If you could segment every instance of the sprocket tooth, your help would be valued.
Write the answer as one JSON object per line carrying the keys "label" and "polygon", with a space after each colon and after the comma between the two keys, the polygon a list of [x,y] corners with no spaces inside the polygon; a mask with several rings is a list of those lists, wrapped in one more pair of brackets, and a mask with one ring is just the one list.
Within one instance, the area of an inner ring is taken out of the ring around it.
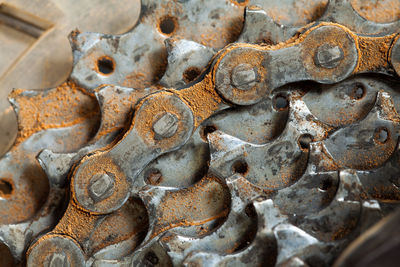
{"label": "sprocket tooth", "polygon": [[245,21],[244,26],[242,32],[237,41],[238,42],[261,44],[274,45],[286,41],[295,35],[300,29],[300,27],[292,26],[282,25],[274,21],[261,7],[255,6],[248,6],[245,10]]}
{"label": "sprocket tooth", "polygon": [[17,114],[18,130],[17,138],[15,143],[19,144],[34,134],[44,130],[65,128],[71,126],[75,126],[79,124],[85,125],[81,132],[80,139],[75,141],[76,145],[72,145],[63,149],[65,151],[71,151],[76,150],[79,144],[87,142],[90,137],[91,132],[96,128],[99,116],[98,104],[94,96],[83,91],[73,83],[67,82],[57,87],[48,89],[34,90],[14,89],[9,95],[9,100]]}
{"label": "sprocket tooth", "polygon": [[359,177],[365,190],[371,198],[376,199],[383,202],[393,200],[400,201],[400,188],[399,190],[400,183],[399,176],[400,172],[398,168],[398,163],[400,159],[400,145],[397,143],[396,149],[390,159],[381,166],[375,169],[366,171],[356,171]]}
{"label": "sprocket tooth", "polygon": [[374,35],[385,35],[397,32],[400,27],[400,20],[394,22],[388,23],[377,23],[366,19],[356,12],[351,3],[351,0],[329,0],[329,1],[324,14],[322,16],[318,21],[332,22],[344,25],[349,28],[353,31],[359,34]]}
{"label": "sprocket tooth", "polygon": [[[56,215],[65,196],[65,191],[57,186],[50,182],[49,185],[49,189],[44,202],[32,217],[27,218],[23,221],[9,224],[0,224],[0,240],[9,247],[12,248],[11,251],[12,255],[17,262],[24,262],[24,253],[34,238],[36,238],[40,233],[52,229],[57,223],[57,217]],[[21,176],[14,175],[13,179],[15,184],[22,179],[21,174]],[[12,152],[10,152],[0,162],[1,166],[3,162],[8,157],[13,157]],[[40,181],[36,180],[34,185],[38,186]],[[18,205],[13,205],[14,209],[19,208]],[[17,166],[23,170],[25,169],[20,166]],[[23,194],[25,192],[18,192],[19,194]],[[15,188],[13,189],[20,191],[20,189]],[[40,167],[38,169],[34,171],[39,171]],[[6,206],[7,202],[3,204]],[[41,178],[40,176],[35,178]],[[24,187],[24,184],[20,185]],[[23,206],[20,208],[23,210]],[[24,165],[28,163],[25,162]],[[10,213],[15,213],[15,211]]]}
{"label": "sprocket tooth", "polygon": [[[299,254],[306,254],[302,251],[307,251],[306,257],[312,255],[312,248],[317,246],[323,247],[323,244],[317,239],[311,235],[299,228],[291,224],[287,223],[283,223],[278,225],[274,228],[274,233],[277,239],[278,247],[278,255],[276,263],[276,266],[288,266],[284,264],[286,263],[299,261],[303,262],[302,258],[297,256]],[[330,246],[325,245],[326,248]],[[318,248],[317,251],[318,254]]]}
{"label": "sprocket tooth", "polygon": [[377,97],[376,104],[374,108],[371,112],[375,112],[374,109],[376,109],[378,114],[378,117],[381,119],[393,121],[393,123],[399,124],[400,122],[400,117],[394,105],[392,98],[389,93],[383,91],[379,91],[377,95]]}
{"label": "sprocket tooth", "polygon": [[320,172],[316,170],[316,165],[312,162],[312,158],[315,158],[316,151],[314,152],[311,145],[308,165],[306,171],[297,182],[290,186],[279,190],[270,196],[271,198],[281,211],[282,213],[286,214],[294,220],[303,216],[319,212],[325,208],[334,200],[335,194],[339,186],[339,177],[337,171],[328,171]]}
{"label": "sprocket tooth", "polygon": [[[311,232],[321,240],[328,242],[330,240],[340,240],[344,237],[343,234],[345,228],[347,233],[352,231],[356,228],[359,216],[360,217],[362,201],[361,196],[364,191],[357,175],[355,171],[350,169],[339,171],[339,182],[337,191],[334,198],[328,206],[318,212],[309,214],[298,220],[297,226],[306,231]],[[322,220],[326,220],[324,226],[318,226],[318,223]],[[324,227],[328,227],[329,232],[324,231]],[[337,214],[333,218],[331,214]]]}
{"label": "sprocket tooth", "polygon": [[167,252],[175,266],[180,266],[187,255],[194,251],[218,252],[221,253],[232,250],[238,245],[244,242],[243,240],[248,233],[250,228],[254,226],[253,221],[254,218],[250,218],[246,213],[246,208],[251,202],[251,200],[262,194],[262,190],[257,191],[247,190],[252,187],[247,180],[239,175],[235,175],[226,179],[226,182],[231,194],[231,202],[229,214],[223,224],[217,229],[210,234],[202,237],[190,237],[179,235],[172,233],[167,233],[162,236],[159,241]]}
{"label": "sprocket tooth", "polygon": [[222,255],[213,252],[193,251],[186,257],[183,263],[184,266],[191,266],[195,265],[204,266],[263,266],[268,263],[271,267],[275,265],[274,258],[276,257],[278,249],[277,241],[271,228],[270,221],[271,214],[275,214],[272,210],[276,209],[273,205],[272,200],[257,200],[253,202],[254,207],[257,214],[257,231],[253,240],[249,246],[244,249],[232,254]]}
{"label": "sprocket tooth", "polygon": [[122,40],[121,36],[117,36],[88,32],[86,33],[79,33],[75,39],[71,39],[71,42],[77,42],[76,44],[72,43],[74,63],[73,68],[70,76],[71,80],[75,82],[89,92],[93,92],[97,87],[103,84],[115,84],[121,78],[120,75],[112,75],[117,71],[123,73],[126,67],[120,66],[119,63],[121,62],[124,52],[119,50],[119,45]]}
{"label": "sprocket tooth", "polygon": [[180,88],[196,80],[205,69],[216,52],[213,48],[202,45],[193,41],[181,39],[182,40],[175,40],[170,38],[165,40],[168,56],[168,63],[166,71],[160,81],[161,85],[167,88],[173,87],[174,88]]}
{"label": "sprocket tooth", "polygon": [[[369,170],[377,168],[386,162],[391,156],[395,150],[399,136],[398,132],[400,125],[400,118],[393,105],[391,98],[388,93],[380,91],[377,95],[377,99],[375,105],[367,116],[363,120],[340,129],[335,132],[325,140],[323,142],[327,151],[332,157],[335,162],[340,166],[360,170]],[[346,144],[346,149],[337,144]]]}
{"label": "sprocket tooth", "polygon": [[[398,86],[395,80],[367,75],[360,75],[347,79],[340,83],[332,85],[317,85],[309,90],[302,98],[313,115],[326,124],[341,128],[364,119],[376,104],[377,95],[380,90],[390,95],[394,103],[386,105],[385,109],[391,114],[396,114],[400,109],[399,95],[397,94]],[[395,112],[392,106],[394,106]]]}
{"label": "sprocket tooth", "polygon": [[[219,224],[220,220],[225,217],[229,201],[228,196],[228,190],[217,178],[205,176],[197,183],[187,188],[179,189],[179,188],[155,186],[145,186],[139,191],[139,195],[150,215],[148,233],[143,242],[144,244],[159,236],[166,231],[168,231],[182,235],[189,236],[203,234],[209,232]],[[207,210],[206,205],[213,205],[213,210]],[[213,195],[209,194],[206,192],[212,192]]]}
{"label": "sprocket tooth", "polygon": [[19,129],[18,134],[20,134],[20,129],[29,128],[29,127],[30,126],[25,123],[24,117],[21,117],[21,111],[24,107],[25,106],[20,104],[20,101],[29,101],[32,96],[37,96],[41,93],[37,90],[31,90],[17,89],[13,89],[11,93],[8,96],[8,100],[12,107],[16,115],[17,119],[18,129]]}
{"label": "sprocket tooth", "polygon": [[[177,188],[163,187],[157,187],[145,186],[139,192],[139,196],[143,202],[147,210],[148,214],[157,214],[157,210],[161,205],[164,198],[168,192],[173,191],[177,191]],[[153,237],[158,217],[157,219],[155,216],[149,216],[149,229],[147,234],[142,243],[148,243]]]}
{"label": "sprocket tooth", "polygon": [[97,88],[94,93],[100,108],[101,118],[99,128],[93,139],[95,142],[108,135],[112,134],[112,132],[117,132],[124,128],[130,117],[131,116],[132,108],[139,99],[148,95],[157,90],[150,88],[140,90],[136,90],[132,88],[128,88],[110,85],[108,85]]}
{"label": "sprocket tooth", "polygon": [[234,172],[242,173],[253,184],[267,190],[277,190],[288,186],[296,182],[304,173],[306,169],[310,142],[325,139],[327,134],[334,129],[326,125],[317,120],[310,112],[299,95],[293,93],[290,97],[289,116],[286,126],[283,131],[278,137],[271,141],[261,145],[254,144],[242,141],[235,138],[224,136],[221,138],[210,135],[211,151],[211,162],[215,165],[212,167],[214,172],[221,177],[229,177]]}
{"label": "sprocket tooth", "polygon": [[[277,238],[279,249],[277,266],[289,262],[296,257],[302,260],[306,260],[313,257],[321,259],[326,264],[330,264],[338,254],[346,245],[348,241],[356,237],[370,225],[377,222],[381,217],[381,213],[379,205],[375,202],[361,200],[365,193],[355,171],[347,169],[339,172],[340,182],[335,197],[327,207],[319,211],[304,215],[299,214],[298,218],[291,218],[289,221],[293,224],[281,224],[274,228],[274,232]],[[327,249],[330,250],[336,246],[336,252],[332,251],[331,255],[324,255],[323,251]],[[344,239],[343,232],[346,232],[346,236],[348,240]],[[281,230],[292,232],[286,234]],[[298,243],[295,239],[300,238]],[[336,213],[336,217],[331,215]],[[325,224],[320,224],[322,220]]]}
{"label": "sprocket tooth", "polygon": [[73,163],[74,156],[77,154],[73,153],[53,153],[50,149],[45,149],[38,154],[37,159],[39,163],[45,172],[49,180],[51,186],[59,187],[60,188],[64,188],[67,184],[67,176]]}
{"label": "sprocket tooth", "polygon": [[81,33],[78,29],[74,29],[68,36],[68,37],[73,54],[73,61],[74,65],[79,61],[82,56],[86,53],[96,44],[97,41],[108,36],[100,33],[86,32]]}
{"label": "sprocket tooth", "polygon": [[[164,41],[167,37],[175,36],[194,41],[213,48],[220,49],[237,38],[240,33],[243,7],[235,5],[228,1],[217,1],[213,2],[201,1],[183,1],[171,2],[167,0],[155,1],[142,1],[141,16],[141,23],[136,25],[130,32],[117,36],[106,35],[99,37],[94,36],[85,39],[85,47],[90,45],[90,49],[85,49],[85,54],[77,53],[75,64],[71,76],[73,80],[89,91],[93,90],[102,84],[112,84],[140,89],[155,85],[163,75],[166,68],[167,56]],[[192,12],[197,9],[207,10],[207,12]],[[80,33],[77,38],[83,38]],[[219,19],[224,16],[223,20]]]}
{"label": "sprocket tooth", "polygon": [[244,147],[247,143],[237,138],[230,135],[226,134],[219,130],[207,135],[210,148],[210,169],[212,172],[222,176],[222,174],[218,171],[220,167],[224,164],[226,160],[232,160],[243,153]]}

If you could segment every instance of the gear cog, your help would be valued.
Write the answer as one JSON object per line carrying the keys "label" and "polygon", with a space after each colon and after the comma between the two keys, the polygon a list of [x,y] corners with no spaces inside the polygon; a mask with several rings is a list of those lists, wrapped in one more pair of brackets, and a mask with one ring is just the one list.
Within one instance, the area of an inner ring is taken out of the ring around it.
{"label": "gear cog", "polygon": [[47,266],[331,266],[350,243],[397,207],[400,199],[399,139],[400,21],[380,22],[371,21],[361,3],[347,0],[311,1],[316,11],[302,23],[283,24],[285,20],[273,16],[272,1],[250,0],[186,1],[142,0],[141,18],[133,30],[121,35],[72,32],[70,38],[74,59],[74,67],[69,80],[56,88],[36,91],[15,89],[9,98],[18,116],[19,133],[14,146],[0,161],[0,219],[0,243],[15,265]]}

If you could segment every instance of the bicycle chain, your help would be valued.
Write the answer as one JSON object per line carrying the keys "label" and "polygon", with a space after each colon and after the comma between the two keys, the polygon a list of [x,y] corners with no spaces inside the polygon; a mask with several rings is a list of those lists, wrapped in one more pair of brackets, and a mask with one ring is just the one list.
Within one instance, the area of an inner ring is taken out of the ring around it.
{"label": "bicycle chain", "polygon": [[[78,80],[82,73],[87,77],[86,59],[98,54],[113,55],[118,52],[102,53],[92,47],[94,37],[101,44],[115,45],[116,37],[103,38],[73,33],[73,46],[80,40],[84,49],[75,47],[75,65],[72,77],[85,88],[74,91],[77,99],[88,97],[86,90],[96,95],[102,116],[98,132],[87,147],[82,140],[68,155],[44,149],[37,157],[50,182],[50,196],[39,219],[17,226],[30,230],[22,232],[24,243],[12,248],[15,257],[19,258],[32,236],[55,224],[53,203],[59,203],[62,189],[67,185],[66,177],[70,173],[70,199],[65,211],[52,231],[34,240],[27,252],[27,265],[69,266],[190,265],[308,265],[330,264],[349,242],[382,216],[381,206],[387,201],[399,200],[397,156],[398,124],[396,87],[400,69],[398,22],[384,25],[364,21],[344,26],[342,15],[331,17],[339,10],[349,10],[349,1],[331,1],[321,20],[304,27],[278,30],[276,24],[258,7],[247,7],[244,30],[238,40],[256,43],[264,32],[275,45],[236,43],[226,46],[215,54],[212,49],[187,41],[169,40],[168,68],[161,82],[176,89],[157,86],[144,89],[120,88],[120,82],[109,76],[113,84],[94,89],[99,84],[90,85]],[[198,70],[210,65],[195,82],[182,81],[185,61],[198,62]],[[166,181],[154,165],[177,162],[170,176],[177,175],[178,179]],[[23,111],[22,100],[46,96],[49,92],[35,94],[16,91],[14,105]],[[16,237],[8,225],[0,230],[2,240],[10,247]],[[360,74],[371,72],[392,76],[394,81],[365,77]],[[71,128],[93,127],[94,121],[76,124],[76,119],[71,115]],[[20,143],[31,142],[27,131],[20,131]],[[269,24],[270,32],[250,26],[261,22]],[[224,120],[231,117],[242,128],[234,129]],[[187,55],[172,52],[186,47],[194,47]],[[311,90],[305,90],[302,81],[315,81]],[[198,159],[198,155],[206,155],[208,143],[210,162]],[[194,162],[189,170],[175,171],[189,162]],[[264,125],[266,115],[277,129]],[[136,37],[133,31],[123,37],[129,40]],[[243,122],[243,116],[254,116],[249,123]],[[135,68],[141,65],[126,61],[126,65]],[[89,117],[99,112],[91,106]],[[118,131],[129,124],[122,137]],[[336,96],[341,102],[331,102]]]}

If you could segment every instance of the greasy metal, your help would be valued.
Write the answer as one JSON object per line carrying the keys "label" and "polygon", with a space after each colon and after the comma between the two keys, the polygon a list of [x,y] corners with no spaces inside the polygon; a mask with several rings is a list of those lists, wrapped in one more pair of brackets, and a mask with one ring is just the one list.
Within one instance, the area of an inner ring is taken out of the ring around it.
{"label": "greasy metal", "polygon": [[[38,92],[16,90],[10,97],[19,117],[19,133],[15,147],[0,161],[0,200],[7,204],[1,210],[0,240],[10,251],[15,262],[32,266],[170,266],[260,266],[330,266],[349,243],[398,205],[400,195],[398,178],[400,173],[398,134],[399,130],[398,21],[380,24],[366,20],[357,14],[349,1],[329,1],[325,11],[316,21],[304,26],[289,25],[282,27],[260,7],[249,6],[253,1],[190,1],[168,2],[147,0],[142,2],[142,20],[132,31],[120,36],[73,32],[71,36],[75,62],[71,78],[80,85],[70,82],[57,88]],[[242,18],[244,8],[246,16],[242,32],[242,20],[228,27],[223,17]],[[36,155],[38,161],[32,171],[24,160],[32,161]],[[33,177],[41,186],[25,188]],[[221,37],[206,35],[219,28]],[[17,215],[6,212],[18,206]]]}

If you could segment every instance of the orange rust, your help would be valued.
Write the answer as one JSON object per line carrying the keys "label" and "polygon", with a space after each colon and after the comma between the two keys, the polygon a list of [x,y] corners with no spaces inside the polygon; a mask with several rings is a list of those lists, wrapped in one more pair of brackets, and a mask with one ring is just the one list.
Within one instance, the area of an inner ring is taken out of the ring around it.
{"label": "orange rust", "polygon": [[342,127],[356,122],[361,120],[366,117],[374,105],[373,101],[368,105],[362,106],[361,109],[357,106],[348,106],[335,110],[335,112],[330,113],[326,113],[326,117],[323,118],[324,122],[335,127]]}
{"label": "orange rust", "polygon": [[400,42],[400,34],[398,34],[398,36],[394,38],[392,46],[390,49],[389,56],[389,58],[394,69],[398,76],[400,76],[400,61],[396,62],[393,62],[392,59],[392,50],[395,43],[399,44]]}
{"label": "orange rust", "polygon": [[92,128],[97,124],[100,117],[98,105],[93,94],[88,93],[70,81],[59,86],[53,90],[43,91],[33,96],[25,96],[21,94],[25,91],[21,89],[14,90],[10,95],[11,98],[14,98],[19,109],[18,122],[19,132],[15,144],[21,143],[34,133],[51,128],[58,128],[71,126],[89,120],[94,120]]}
{"label": "orange rust", "polygon": [[328,1],[326,0],[319,1],[301,0],[297,0],[293,2],[293,5],[289,10],[285,4],[279,6],[272,7],[268,6],[265,10],[268,15],[276,22],[283,25],[290,25],[301,26],[309,23],[315,21],[323,15],[327,5]]}
{"label": "orange rust", "polygon": [[[5,224],[16,223],[27,220],[39,215],[37,213],[45,202],[48,196],[49,185],[47,177],[38,162],[36,157],[43,146],[35,147],[33,151],[32,148],[24,146],[25,141],[13,146],[9,153],[9,156],[14,165],[18,165],[23,166],[22,171],[19,177],[14,173],[3,173],[4,177],[8,178],[14,181],[18,179],[18,183],[14,183],[13,189],[13,193],[0,207],[0,222]],[[68,133],[75,138],[66,139],[62,137],[49,141],[48,147],[53,147],[53,152],[66,152],[75,151],[87,143],[91,136],[91,130],[93,127],[93,121],[98,118],[84,120],[78,127],[71,128]],[[40,217],[48,214],[49,210],[45,209],[41,211]],[[58,120],[56,114],[54,120]],[[62,118],[58,119],[62,122]]]}
{"label": "orange rust", "polygon": [[[284,48],[295,46],[302,43],[311,32],[320,27],[325,26],[335,26],[340,28],[344,30],[348,34],[356,40],[357,36],[347,28],[342,25],[334,23],[328,22],[321,22],[316,26],[308,28],[312,24],[304,26],[305,31],[298,35],[296,35],[284,42],[272,45],[261,45],[245,43],[235,43],[218,52],[215,58],[215,66],[217,66],[224,57],[233,50],[241,47],[252,48],[263,51],[272,50],[278,50]],[[334,40],[335,36],[331,36],[326,39]],[[214,77],[215,75],[216,67],[213,67]],[[320,44],[314,44],[319,46]]]}
{"label": "orange rust", "polygon": [[[215,29],[210,29],[207,24],[201,25],[197,25],[196,29],[191,28],[185,29],[185,31],[178,34],[183,37],[189,35],[191,39],[190,39],[203,45],[220,49],[227,45],[236,41],[240,34],[242,30],[244,23],[243,12],[244,6],[238,6],[238,9],[234,11],[236,16],[230,14],[226,17],[222,17],[218,15],[220,19],[219,23],[222,23],[221,27]],[[204,32],[201,34],[192,34],[196,32]]]}
{"label": "orange rust", "polygon": [[302,153],[301,157],[294,163],[290,165],[285,166],[281,166],[280,171],[279,169],[278,177],[274,179],[270,178],[264,181],[260,181],[255,184],[267,190],[275,190],[286,187],[292,184],[302,177],[307,167],[307,153]]}
{"label": "orange rust", "polygon": [[[305,50],[309,55],[309,51],[317,48],[322,43],[333,43],[337,45],[337,41],[346,38],[346,34],[356,41],[355,42],[356,48],[358,52],[358,63],[353,73],[372,71],[389,67],[388,59],[390,47],[396,34],[382,37],[372,37],[358,36],[347,28],[339,24],[327,22],[323,22],[316,26],[308,29],[303,33],[298,36],[295,36],[287,41],[279,44],[262,46],[250,44],[242,44],[240,43],[231,45],[217,54],[215,61],[215,66],[217,66],[224,57],[233,50],[242,47],[253,48],[261,51],[282,49],[282,48],[294,46],[304,42],[307,36],[316,29],[323,26],[335,26],[341,28],[344,32],[340,31],[334,32],[319,37],[323,38],[317,42],[308,42],[303,44],[307,46]],[[326,69],[314,68],[313,57],[307,56],[303,56],[305,64],[309,66],[308,71],[314,71],[313,75],[319,77],[324,77],[329,76],[329,73],[335,72],[336,68],[330,69]],[[259,58],[255,55],[248,55],[249,59],[256,60]],[[349,52],[347,49],[343,49],[345,59],[347,57]],[[239,60],[243,62],[243,57],[239,56]],[[215,75],[216,67],[213,70],[213,75]],[[261,67],[259,63],[257,65]]]}
{"label": "orange rust", "polygon": [[205,142],[209,142],[207,140],[208,133],[209,134],[217,130],[217,127],[215,125],[209,124],[207,125],[203,125],[201,130],[200,131],[200,136]]}
{"label": "orange rust", "polygon": [[[162,201],[156,216],[157,220],[152,237],[153,237],[171,228],[180,226],[185,227],[196,225],[200,225],[213,220],[226,217],[229,211],[229,203],[230,203],[228,190],[218,179],[210,177],[204,177],[201,181],[191,187],[177,191],[168,192]],[[212,229],[208,229],[210,232]]]}
{"label": "orange rust", "polygon": [[389,68],[389,63],[388,58],[389,54],[389,50],[396,34],[395,34],[385,36],[381,37],[377,37],[359,36],[357,38],[359,50],[358,52],[359,57],[358,64],[353,73],[368,72],[373,72],[383,68]]}
{"label": "orange rust", "polygon": [[372,148],[368,149],[363,153],[354,153],[354,151],[345,151],[340,158],[334,158],[337,164],[342,167],[346,167],[359,170],[368,170],[376,168],[380,166],[389,159],[389,158],[393,153],[396,147],[396,141],[392,139],[388,135],[388,140],[383,144],[377,144]]}
{"label": "orange rust", "polygon": [[[215,178],[205,177],[201,182],[193,187],[176,192],[169,193],[162,205],[161,211],[159,215],[160,220],[153,235],[154,236],[173,227],[197,225],[226,216],[228,212],[226,196],[226,189],[220,189],[223,187]],[[196,119],[195,125],[197,126],[217,110],[222,101],[214,89],[214,84],[211,73],[202,81],[191,87],[180,91],[171,90],[185,101],[192,109]],[[80,240],[86,236],[92,228],[97,217],[90,213],[85,212],[79,209],[73,201],[71,201],[66,213],[54,231],[66,234]],[[85,176],[99,172],[99,168],[111,168],[114,164],[100,154],[96,154],[96,164],[90,165],[84,171],[88,172],[81,175]],[[158,110],[154,107],[148,111],[148,117],[144,123],[147,132]],[[282,173],[282,179],[283,183],[288,183],[292,181],[292,173]],[[211,200],[217,207],[213,210],[205,209],[205,206],[209,207]],[[297,41],[286,43],[288,46],[297,44],[301,41],[301,37]],[[169,107],[161,105],[160,109],[164,111],[170,111]],[[282,44],[274,47],[269,46],[270,49],[282,47]],[[299,168],[293,171],[297,172],[303,168]],[[102,240],[100,236],[96,236],[100,240]],[[108,224],[107,228],[112,224]]]}
{"label": "orange rust", "polygon": [[[400,116],[397,111],[394,105],[393,100],[392,98],[381,97],[380,99],[381,103],[380,104],[382,113],[385,118],[385,119],[393,121],[395,123],[400,123]],[[385,91],[381,90],[379,91],[382,93]]]}
{"label": "orange rust", "polygon": [[[304,40],[303,44],[304,48],[302,50],[301,57],[303,61],[303,64],[312,77],[316,79],[324,79],[325,77],[329,77],[341,72],[341,66],[345,66],[348,62],[345,60],[353,55],[349,53],[352,46],[352,41],[353,39],[357,50],[358,50],[357,36],[347,28],[341,25],[333,23],[321,23],[316,27],[311,29],[305,33],[307,35],[311,33],[310,31],[320,27],[327,26],[336,26],[331,30],[323,34],[315,35],[308,39]],[[322,44],[330,44],[338,46],[342,49],[343,53],[344,60],[340,61],[339,65],[334,68],[321,68],[317,67],[314,60],[314,56],[317,50]]]}
{"label": "orange rust", "polygon": [[335,171],[339,169],[340,167],[333,159],[326,150],[326,148],[322,145],[321,153],[313,156],[317,158],[314,162],[318,162],[318,171],[324,172],[327,171]]}
{"label": "orange rust", "polygon": [[[129,199],[120,209],[108,215],[103,219],[104,216],[97,216],[82,210],[80,208],[74,201],[70,201],[67,209],[60,221],[50,234],[59,234],[69,236],[79,243],[90,242],[91,244],[91,250],[86,253],[92,254],[105,247],[134,237],[137,240],[136,245],[138,245],[144,236],[144,231],[146,231],[148,226],[148,217],[145,215],[146,211],[141,201],[136,199]],[[119,229],[116,233],[115,230],[117,224]]]}
{"label": "orange rust", "polygon": [[[243,25],[243,16],[244,6],[235,6],[232,11],[223,18],[219,13],[214,14],[219,18],[218,27],[210,27],[209,22],[205,22],[196,24],[186,23],[185,27],[181,27],[179,20],[185,12],[181,3],[175,1],[171,1],[167,3],[163,3],[153,10],[151,15],[146,15],[141,18],[141,23],[148,25],[153,25],[161,35],[155,37],[159,44],[159,49],[148,55],[149,59],[145,61],[141,62],[141,66],[140,70],[128,74],[122,81],[122,85],[126,87],[131,87],[141,89],[148,87],[158,82],[164,73],[167,65],[167,53],[163,43],[164,39],[168,36],[172,36],[177,39],[183,39],[192,40],[203,45],[219,49],[236,40],[241,32]],[[174,25],[174,31],[168,34],[163,34],[160,28],[160,18],[171,18]]]}
{"label": "orange rust", "polygon": [[185,13],[182,4],[176,1],[170,1],[170,2],[162,4],[153,10],[153,14],[150,16],[145,16],[141,18],[143,24],[156,25],[158,32],[159,26],[159,18],[169,16],[177,19],[177,27],[173,34],[174,38],[191,40],[204,45],[219,49],[236,40],[242,29],[244,20],[243,18],[244,6],[237,6],[235,5],[231,12],[224,17],[220,13],[216,13],[216,18],[221,26],[217,27],[210,27],[209,22],[202,22],[195,24],[187,23],[184,28],[180,26],[179,18]]}
{"label": "orange rust", "polygon": [[147,61],[140,63],[144,66],[139,71],[135,71],[127,75],[122,82],[122,86],[127,87],[138,89],[142,89],[150,87],[157,83],[161,78],[165,72],[167,65],[167,51],[164,45],[159,50],[151,54],[147,55],[148,59]]}
{"label": "orange rust", "polygon": [[259,196],[270,196],[271,192],[272,194],[274,192],[271,190],[264,190],[263,188],[259,187],[245,179],[242,179],[238,182],[240,182],[240,193],[241,191],[240,197],[243,199],[254,199],[254,197]]}
{"label": "orange rust", "polygon": [[[42,253],[36,256],[38,257],[34,259],[35,266],[41,266],[43,265],[35,265],[37,264],[43,264],[46,260],[48,256],[58,252],[62,249],[58,247],[53,245],[46,246],[46,248],[45,253]],[[41,237],[30,247],[29,248],[26,253],[28,259],[29,255],[33,249],[35,247],[46,240],[49,239],[53,238],[57,236],[68,239],[75,243],[77,247],[81,247],[80,246],[77,241],[72,238],[68,236],[64,236],[56,234],[51,233]],[[69,260],[69,265],[72,266],[77,266],[77,264],[74,259],[74,258],[69,255],[68,251],[62,251],[67,254],[66,256]]]}
{"label": "orange rust", "polygon": [[[141,200],[137,199],[131,198],[118,210],[111,214],[107,215],[105,219],[94,229],[90,235],[91,249],[90,254],[94,253],[105,247],[130,239],[135,239],[135,243],[131,249],[133,250],[142,240],[145,235],[148,228],[148,219],[145,208]],[[115,231],[117,225],[119,231]]]}
{"label": "orange rust", "polygon": [[259,49],[255,50],[246,50],[239,53],[234,52],[229,56],[229,60],[225,64],[226,69],[233,70],[237,66],[241,64],[247,64],[251,66],[256,70],[257,74],[257,81],[256,85],[248,90],[241,90],[233,86],[227,85],[230,86],[229,91],[225,93],[226,97],[234,102],[237,101],[243,101],[250,102],[256,100],[265,95],[269,94],[269,89],[264,82],[268,74],[268,70],[264,67],[263,62],[265,57],[263,51]]}
{"label": "orange rust", "polygon": [[327,241],[333,241],[342,239],[349,235],[355,228],[359,221],[357,216],[356,218],[352,218],[350,221],[346,221],[346,224],[343,226],[337,226],[339,225],[334,226],[334,229],[332,229],[332,232],[330,240],[327,237]]}
{"label": "orange rust", "polygon": [[74,201],[70,201],[66,211],[65,212],[59,222],[51,233],[54,234],[60,234],[69,236],[76,240],[78,243],[82,243],[89,235],[95,227],[98,220],[99,220],[100,216],[95,216],[91,214],[80,209]]}
{"label": "orange rust", "polygon": [[[79,203],[76,198],[75,186],[77,186],[80,188],[84,188],[84,192],[85,196],[89,195],[88,187],[90,179],[92,178],[94,174],[110,173],[114,175],[114,189],[113,194],[109,197],[96,204],[102,203],[101,205],[105,207],[105,208],[115,206],[114,202],[124,198],[130,189],[130,186],[126,178],[125,174],[115,162],[108,156],[106,152],[102,151],[98,151],[98,152],[90,156],[86,156],[76,168],[72,174],[71,185],[71,195],[75,203]],[[79,205],[79,208],[91,214],[98,214],[95,212],[91,212],[87,211]],[[78,179],[78,183],[75,185],[75,180]]]}
{"label": "orange rust", "polygon": [[247,6],[249,4],[249,0],[231,0],[229,1],[235,5],[240,6]]}
{"label": "orange rust", "polygon": [[[181,142],[181,136],[187,131],[189,126],[185,124],[185,117],[179,109],[175,106],[172,92],[162,91],[147,98],[138,105],[136,107],[136,111],[132,123],[131,129],[134,127],[138,134],[147,145],[152,146],[156,146],[166,150]],[[170,137],[157,140],[154,132],[152,129],[154,123],[167,112],[175,115],[178,120],[178,127],[176,133]],[[130,129],[127,134],[131,131]]]}
{"label": "orange rust", "polygon": [[352,0],[351,3],[352,7],[363,17],[368,20],[380,23],[386,23],[394,21],[400,19],[400,6],[398,0],[383,0],[385,1],[379,0],[374,1],[356,0]]}
{"label": "orange rust", "polygon": [[219,109],[222,102],[222,100],[219,96],[214,89],[214,83],[210,73],[204,77],[202,81],[188,88],[178,91],[171,89],[174,93],[180,97],[191,109],[193,113],[195,121],[194,125],[196,129],[202,122],[213,114]]}
{"label": "orange rust", "polygon": [[[12,194],[6,197],[8,201],[1,201],[0,210],[0,224],[9,224],[21,222],[29,219],[36,215],[46,200],[49,190],[49,185],[46,176],[38,163],[33,163],[30,168],[26,168],[19,178],[19,182],[15,184],[12,179],[13,175],[9,174],[6,179],[11,182],[13,189]],[[27,164],[31,159],[25,155],[20,158],[22,164]]]}
{"label": "orange rust", "polygon": [[371,197],[380,201],[380,202],[387,203],[399,203],[400,199],[400,194],[398,188],[394,186],[391,184],[387,185],[379,185],[369,186],[365,188],[368,194],[367,198],[369,199]]}
{"label": "orange rust", "polygon": [[129,119],[131,118],[130,113],[132,112],[133,108],[138,101],[149,94],[159,91],[159,89],[153,87],[151,88],[131,91],[129,95],[122,98],[114,95],[105,102],[103,108],[102,119],[100,127],[96,136],[96,140],[105,135],[109,133],[117,131],[123,129],[126,125],[130,123]]}

